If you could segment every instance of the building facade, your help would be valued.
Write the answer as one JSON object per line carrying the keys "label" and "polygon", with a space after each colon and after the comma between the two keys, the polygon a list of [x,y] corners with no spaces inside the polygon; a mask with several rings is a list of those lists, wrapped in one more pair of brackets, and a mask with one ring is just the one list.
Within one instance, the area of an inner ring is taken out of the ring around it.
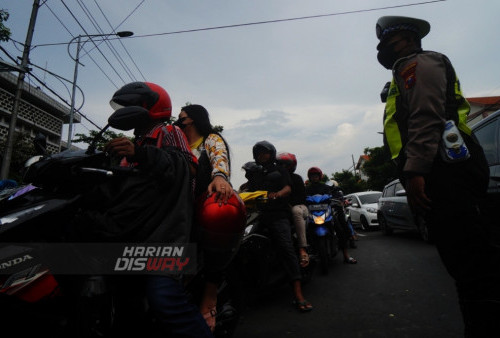
{"label": "building facade", "polygon": [[[65,105],[57,101],[43,92],[40,88],[31,85],[25,81],[23,85],[16,123],[16,132],[28,134],[33,139],[37,133],[41,133],[45,135],[47,139],[47,150],[51,153],[57,153],[66,148],[66,142],[62,142],[62,138],[63,125],[69,123],[69,117],[70,109]],[[6,139],[9,131],[11,113],[13,108],[18,76],[17,73],[0,72],[0,139]],[[81,121],[81,116],[75,113],[73,123],[77,123]]]}

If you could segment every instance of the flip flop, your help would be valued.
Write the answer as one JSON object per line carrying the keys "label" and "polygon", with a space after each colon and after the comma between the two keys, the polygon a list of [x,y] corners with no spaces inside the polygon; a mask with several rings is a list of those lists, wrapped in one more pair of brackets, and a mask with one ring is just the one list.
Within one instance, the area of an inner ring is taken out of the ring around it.
{"label": "flip flop", "polygon": [[312,310],[313,308],[311,303],[304,299],[304,301],[300,302],[296,300],[293,301],[294,306],[301,312],[308,312]]}
{"label": "flip flop", "polygon": [[357,264],[357,260],[352,257],[347,258],[349,259],[344,259],[344,263],[347,264]]}
{"label": "flip flop", "polygon": [[306,253],[302,253],[300,257],[300,266],[303,268],[307,267],[309,264],[309,255]]}
{"label": "flip flop", "polygon": [[211,331],[213,332],[215,328],[216,322],[216,318],[217,312],[215,307],[213,307],[207,312],[203,314],[203,318],[204,318]]}

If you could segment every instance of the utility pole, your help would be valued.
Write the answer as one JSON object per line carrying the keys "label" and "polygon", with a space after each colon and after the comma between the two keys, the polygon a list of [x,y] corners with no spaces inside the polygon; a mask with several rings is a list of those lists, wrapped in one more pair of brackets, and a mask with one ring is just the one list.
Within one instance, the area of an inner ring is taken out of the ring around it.
{"label": "utility pole", "polygon": [[34,0],[32,10],[30,21],[27,34],[22,57],[21,68],[25,71],[20,71],[19,73],[14,101],[10,119],[9,132],[8,130],[7,142],[3,158],[0,176],[0,179],[7,179],[8,177],[11,161],[14,143],[16,123],[22,90],[24,83],[25,72],[29,61],[29,55],[38,10],[40,6],[39,4],[40,0]]}
{"label": "utility pole", "polygon": [[356,176],[356,165],[353,154],[351,155],[352,157],[353,166],[354,176]]}

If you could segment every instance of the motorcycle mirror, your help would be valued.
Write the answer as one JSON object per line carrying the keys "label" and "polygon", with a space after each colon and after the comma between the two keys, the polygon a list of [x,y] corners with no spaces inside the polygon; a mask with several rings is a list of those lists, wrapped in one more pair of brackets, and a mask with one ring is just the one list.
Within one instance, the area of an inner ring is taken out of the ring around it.
{"label": "motorcycle mirror", "polygon": [[128,106],[116,110],[108,119],[108,124],[113,128],[121,130],[129,130],[134,129],[143,125],[150,122],[151,118],[150,118],[148,110],[139,106]]}

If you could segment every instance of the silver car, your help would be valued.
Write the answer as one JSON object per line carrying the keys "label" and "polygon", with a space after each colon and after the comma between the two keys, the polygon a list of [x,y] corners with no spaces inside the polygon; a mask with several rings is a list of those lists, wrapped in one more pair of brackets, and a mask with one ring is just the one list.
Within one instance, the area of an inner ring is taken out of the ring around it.
{"label": "silver car", "polygon": [[418,231],[423,239],[428,242],[431,241],[428,228],[422,217],[417,216],[412,213],[407,201],[406,191],[398,179],[392,181],[385,186],[381,197],[378,202],[378,218],[381,230],[387,235],[391,235],[395,229],[410,230]]}
{"label": "silver car", "polygon": [[379,225],[377,217],[378,200],[383,193],[379,191],[367,191],[363,192],[359,192],[346,195],[345,198],[348,203],[347,211],[352,224],[355,225],[360,225],[363,230],[368,230],[372,228],[378,228]]}

